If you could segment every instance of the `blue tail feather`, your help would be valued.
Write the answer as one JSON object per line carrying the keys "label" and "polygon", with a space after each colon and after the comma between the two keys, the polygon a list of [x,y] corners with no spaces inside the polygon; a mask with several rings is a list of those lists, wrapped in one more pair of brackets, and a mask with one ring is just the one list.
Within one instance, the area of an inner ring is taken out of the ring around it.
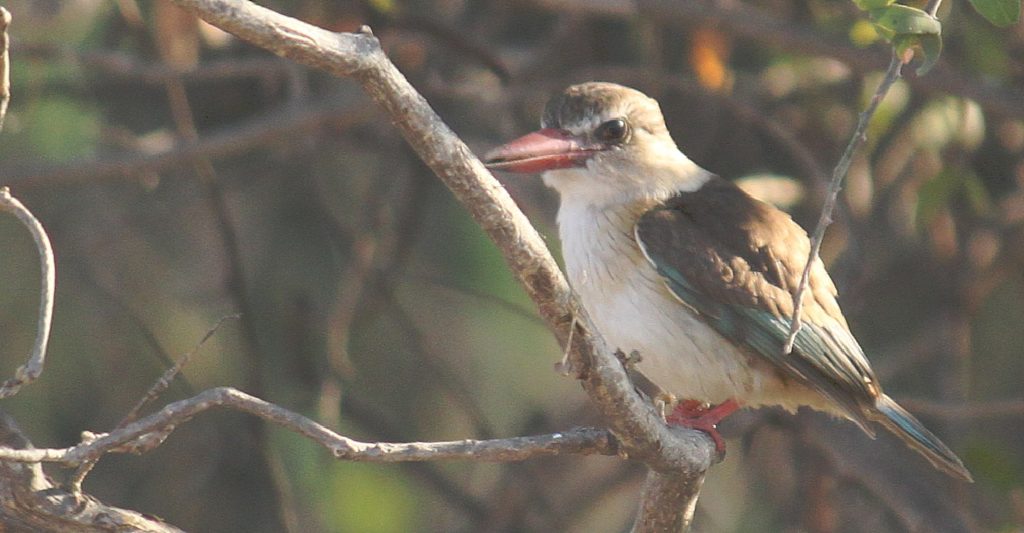
{"label": "blue tail feather", "polygon": [[912,415],[883,393],[877,400],[875,407],[882,416],[875,419],[912,448],[922,454],[926,458],[937,468],[963,480],[973,482],[973,478],[958,456],[951,450],[937,437],[927,429]]}

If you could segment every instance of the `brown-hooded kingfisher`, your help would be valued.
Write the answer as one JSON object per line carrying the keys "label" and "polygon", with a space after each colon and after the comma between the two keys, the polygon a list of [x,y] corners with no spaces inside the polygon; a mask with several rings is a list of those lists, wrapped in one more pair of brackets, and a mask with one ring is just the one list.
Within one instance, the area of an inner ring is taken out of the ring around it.
{"label": "brown-hooded kingfisher", "polygon": [[595,326],[613,347],[641,354],[638,370],[663,390],[685,399],[668,419],[673,422],[709,432],[722,452],[722,442],[715,428],[719,421],[740,407],[780,406],[792,412],[802,405],[851,420],[873,437],[872,421],[882,425],[944,472],[967,481],[972,477],[958,456],[882,390],[862,349],[852,334],[836,301],[837,291],[820,260],[815,259],[802,307],[802,327],[789,354],[782,353],[792,322],[794,294],[809,253],[808,234],[785,213],[748,195],[735,185],[697,166],[675,146],[657,102],[639,91],[611,83],[590,82],[569,87],[546,105],[540,129],[493,150],[484,159],[490,169],[522,173],[542,173],[544,183],[559,192],[558,226],[568,278]]}

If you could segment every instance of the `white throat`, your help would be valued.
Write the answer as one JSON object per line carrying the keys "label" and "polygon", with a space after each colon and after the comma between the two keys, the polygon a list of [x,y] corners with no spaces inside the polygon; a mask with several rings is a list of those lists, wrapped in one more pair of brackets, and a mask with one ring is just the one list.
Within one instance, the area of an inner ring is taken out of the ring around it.
{"label": "white throat", "polygon": [[711,178],[712,174],[697,165],[670,143],[651,143],[648,149],[631,158],[618,157],[614,154],[598,156],[588,161],[585,167],[554,170],[546,172],[541,176],[545,184],[559,192],[561,200],[560,221],[563,211],[588,207],[600,210],[639,203],[649,203],[664,200],[679,192],[690,192],[698,189]]}

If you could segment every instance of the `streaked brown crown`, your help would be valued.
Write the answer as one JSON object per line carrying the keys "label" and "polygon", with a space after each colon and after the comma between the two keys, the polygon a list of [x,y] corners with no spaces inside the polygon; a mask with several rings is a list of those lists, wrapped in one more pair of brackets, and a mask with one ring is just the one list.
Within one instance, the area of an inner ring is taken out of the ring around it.
{"label": "streaked brown crown", "polygon": [[545,108],[542,120],[543,127],[573,130],[585,125],[592,127],[605,120],[616,118],[625,118],[632,127],[646,130],[656,135],[669,134],[661,111],[657,101],[634,89],[608,82],[589,82],[571,86],[550,100]]}

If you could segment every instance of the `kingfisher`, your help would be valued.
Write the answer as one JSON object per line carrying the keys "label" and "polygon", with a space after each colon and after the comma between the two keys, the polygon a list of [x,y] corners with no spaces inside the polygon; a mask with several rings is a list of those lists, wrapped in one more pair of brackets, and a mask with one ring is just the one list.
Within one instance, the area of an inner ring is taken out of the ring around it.
{"label": "kingfisher", "polygon": [[613,83],[591,82],[571,86],[546,103],[540,129],[492,150],[484,157],[487,168],[514,173],[541,173],[544,183],[559,193],[558,227],[567,278],[596,328],[612,347],[640,356],[635,368],[662,390],[682,400],[665,420],[709,433],[721,454],[725,446],[715,426],[739,408],[778,406],[792,412],[804,406],[850,420],[874,438],[873,423],[888,429],[938,469],[956,478],[972,482],[971,475],[954,452],[884,392],[837,303],[837,291],[822,262],[815,257],[802,301],[802,325],[788,354],[783,351],[793,321],[794,297],[811,248],[807,233],[784,212],[747,194],[733,183],[701,168],[679,150],[668,130],[657,101],[636,90]]}

